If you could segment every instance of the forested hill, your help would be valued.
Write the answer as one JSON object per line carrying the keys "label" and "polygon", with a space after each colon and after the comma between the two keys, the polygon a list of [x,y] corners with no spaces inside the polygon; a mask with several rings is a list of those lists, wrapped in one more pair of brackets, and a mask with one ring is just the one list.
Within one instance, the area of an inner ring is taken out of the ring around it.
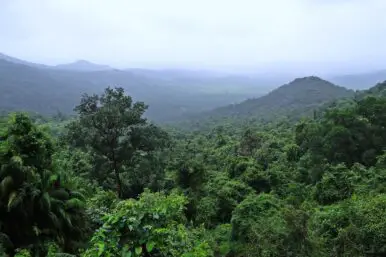
{"label": "forested hill", "polygon": [[329,82],[317,77],[306,77],[304,78],[298,78],[289,83],[278,88],[272,91],[268,94],[259,98],[247,100],[239,104],[218,108],[211,112],[214,116],[252,116],[256,116],[269,119],[273,114],[285,114],[294,111],[304,111],[308,109],[316,107],[323,103],[340,98],[353,96],[354,92],[343,87],[337,86]]}
{"label": "forested hill", "polygon": [[100,93],[107,85],[113,87],[117,86],[125,88],[135,100],[146,102],[150,107],[144,116],[156,122],[163,122],[177,119],[186,114],[197,113],[244,100],[251,96],[260,96],[268,92],[267,85],[271,87],[278,85],[265,80],[253,78],[218,74],[201,76],[191,73],[187,74],[179,71],[165,71],[153,72],[149,70],[144,70],[140,72],[136,70],[123,70],[109,69],[105,66],[95,65],[88,62],[82,61],[58,67],[35,64],[1,54],[0,59],[0,108],[8,110],[23,110],[41,113],[46,115],[56,113],[58,110],[66,114],[70,114],[83,93]]}
{"label": "forested hill", "polygon": [[46,70],[23,64],[0,59],[0,109],[5,110],[20,110],[36,112],[44,114],[54,113],[59,110],[63,112],[70,112],[79,100],[86,88],[62,81],[50,75]]}
{"label": "forested hill", "polygon": [[185,125],[190,123],[216,122],[220,120],[236,120],[241,121],[250,120],[271,121],[279,118],[283,118],[297,119],[302,116],[312,114],[314,110],[322,105],[338,99],[354,96],[355,92],[351,90],[333,84],[318,77],[310,76],[311,77],[298,78],[289,83],[282,86],[259,98],[249,99],[238,104],[234,104],[218,108],[211,111],[196,115],[182,124]]}

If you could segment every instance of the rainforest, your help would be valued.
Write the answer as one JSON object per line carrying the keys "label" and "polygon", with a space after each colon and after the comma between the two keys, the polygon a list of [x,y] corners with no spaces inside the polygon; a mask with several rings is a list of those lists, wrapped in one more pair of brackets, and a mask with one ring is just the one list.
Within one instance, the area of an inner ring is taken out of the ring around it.
{"label": "rainforest", "polygon": [[[181,257],[302,256],[352,256],[384,256],[386,252],[386,152],[386,83],[379,83],[368,90],[352,92],[331,85],[318,88],[314,83],[327,83],[318,78],[312,77],[295,81],[295,84],[310,82],[312,90],[322,90],[314,96],[335,95],[326,94],[326,90],[341,92],[341,97],[311,107],[294,84],[290,95],[304,100],[288,101],[283,108],[270,100],[272,114],[265,113],[265,120],[243,118],[239,115],[220,119],[204,114],[202,126],[197,127],[197,117],[182,124],[158,125],[143,117],[148,107],[144,102],[137,102],[120,87],[107,87],[102,94],[84,94],[75,108],[75,115],[69,116],[60,113],[51,116],[22,112],[7,112],[1,117],[0,136],[0,239],[2,256],[80,256],[84,257],[105,256]],[[257,106],[263,106],[267,101],[258,98],[248,102],[255,101]],[[274,100],[279,89],[268,96]]]}

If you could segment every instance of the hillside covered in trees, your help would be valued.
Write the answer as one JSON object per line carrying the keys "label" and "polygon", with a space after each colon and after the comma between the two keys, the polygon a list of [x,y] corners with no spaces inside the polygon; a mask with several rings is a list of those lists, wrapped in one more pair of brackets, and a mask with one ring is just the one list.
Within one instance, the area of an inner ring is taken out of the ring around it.
{"label": "hillside covered in trees", "polygon": [[[204,70],[188,70],[168,69],[164,70],[138,69],[116,69],[107,65],[95,64],[85,60],[81,60],[71,63],[52,66],[29,62],[0,53],[0,109],[7,111],[25,111],[47,115],[53,115],[59,112],[66,115],[74,115],[73,109],[79,101],[82,93],[102,93],[106,86],[117,87],[123,87],[132,98],[137,101],[143,101],[150,106],[144,115],[150,120],[159,123],[173,123],[185,120],[194,120],[196,116],[201,121],[205,117],[217,118],[232,115],[250,115],[262,118],[271,117],[274,112],[276,117],[282,114],[281,106],[288,104],[284,101],[293,101],[302,100],[307,93],[313,94],[308,103],[301,103],[307,108],[317,104],[322,100],[328,100],[351,94],[342,88],[332,87],[331,83],[315,77],[304,78],[293,81],[279,90],[272,90],[290,80],[292,76],[285,75],[253,74],[236,74]],[[347,88],[362,89],[386,78],[384,71],[375,73],[355,74],[348,76],[327,77],[331,81]],[[257,99],[267,94],[271,93],[263,99]],[[296,104],[292,104],[291,108],[297,108]],[[303,86],[308,84],[312,89]],[[287,96],[282,98],[283,93]]]}
{"label": "hillside covered in trees", "polygon": [[55,66],[49,66],[27,62],[5,55],[0,55],[0,108],[4,110],[17,111],[23,110],[47,115],[51,115],[60,112],[67,115],[74,115],[73,109],[79,101],[82,93],[102,93],[106,86],[117,87],[122,87],[137,101],[143,101],[150,105],[144,116],[156,122],[163,122],[176,120],[187,114],[197,113],[232,103],[240,102],[252,96],[260,96],[266,93],[277,84],[276,80],[268,80],[243,76],[206,73],[206,74],[173,70],[158,71],[134,69],[114,69],[107,66],[94,64],[86,61],[79,61],[74,63]]}
{"label": "hillside covered in trees", "polygon": [[183,119],[177,123],[181,127],[186,127],[190,129],[193,127],[199,129],[216,126],[220,123],[227,123],[235,125],[242,123],[270,122],[276,120],[286,120],[295,121],[302,117],[311,116],[323,106],[337,100],[341,101],[346,98],[352,98],[356,92],[333,84],[318,77],[312,76],[310,77],[298,78],[276,89],[261,97],[249,99],[240,103],[220,107],[210,111],[197,114]]}
{"label": "hillside covered in trees", "polygon": [[[263,115],[265,108],[276,101],[275,94],[282,96],[282,104],[265,112],[275,113],[284,110],[319,109],[320,115],[302,118],[297,113],[293,119],[296,123],[273,119],[251,122],[246,126],[236,125],[231,114],[227,119],[217,122],[214,129],[190,132],[156,125],[143,118],[148,105],[133,100],[123,88],[108,87],[102,94],[83,95],[75,110],[77,116],[70,120],[59,118],[42,121],[22,113],[15,113],[1,119],[0,131],[0,240],[4,256],[73,256],[92,257],[96,256],[179,257],[280,257],[284,256],[341,257],[386,256],[386,153],[386,113],[385,82],[354,96],[352,92],[316,78],[297,79],[261,99],[251,100],[240,105],[241,118],[249,115],[250,105]],[[345,97],[344,104],[326,104],[337,97]],[[329,89],[325,94],[317,88]]]}

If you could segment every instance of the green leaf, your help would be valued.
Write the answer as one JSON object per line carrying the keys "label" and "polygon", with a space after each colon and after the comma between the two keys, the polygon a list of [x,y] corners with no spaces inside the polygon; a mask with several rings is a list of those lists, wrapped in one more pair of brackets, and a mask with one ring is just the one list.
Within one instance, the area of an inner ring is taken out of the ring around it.
{"label": "green leaf", "polygon": [[153,250],[155,243],[153,242],[148,242],[146,245],[146,250],[147,248],[148,252],[151,252]]}
{"label": "green leaf", "polygon": [[135,250],[136,255],[140,255],[142,252],[142,247],[136,247]]}
{"label": "green leaf", "polygon": [[98,256],[101,256],[103,254],[105,247],[104,243],[98,243]]}
{"label": "green leaf", "polygon": [[122,256],[125,257],[130,257],[132,256],[132,252],[129,250],[129,246],[127,245],[126,244],[122,250]]}

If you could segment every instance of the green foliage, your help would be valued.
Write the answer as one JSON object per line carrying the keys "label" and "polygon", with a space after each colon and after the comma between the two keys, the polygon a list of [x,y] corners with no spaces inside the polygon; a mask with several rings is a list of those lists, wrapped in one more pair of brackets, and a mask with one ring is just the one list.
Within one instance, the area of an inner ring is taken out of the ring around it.
{"label": "green foliage", "polygon": [[[163,146],[167,140],[167,135],[155,126],[147,123],[145,119],[142,117],[147,107],[144,103],[140,102],[133,103],[130,96],[125,95],[123,88],[107,88],[102,96],[84,94],[80,104],[75,109],[79,115],[79,120],[74,121],[68,125],[68,133],[67,138],[73,145],[81,147],[85,150],[89,150],[99,162],[103,161],[105,165],[95,171],[99,181],[105,180],[107,176],[111,176],[115,182],[117,194],[121,199],[125,197],[124,187],[125,185],[122,181],[122,173],[129,171],[129,180],[134,180],[139,173],[143,177],[153,171],[151,167],[145,168],[135,160],[140,156],[147,155]],[[136,190],[130,189],[129,196],[134,196],[143,190],[143,187]],[[139,172],[130,170],[130,167],[135,167],[139,164],[142,168]],[[153,161],[150,157],[149,162]],[[133,184],[132,187],[139,184]]]}
{"label": "green foliage", "polygon": [[29,251],[25,249],[17,249],[15,256],[16,257],[31,257],[31,253]]}
{"label": "green foliage", "polygon": [[355,178],[356,174],[343,165],[339,165],[334,167],[326,167],[324,174],[321,180],[316,184],[315,191],[315,197],[317,201],[321,204],[329,204],[349,198],[352,194],[354,190],[354,186]]}
{"label": "green foliage", "polygon": [[354,197],[340,204],[326,207],[316,212],[311,219],[309,228],[311,236],[319,243],[321,256],[362,256],[367,255],[380,256],[385,253],[385,239],[386,220],[383,214],[385,213],[385,195],[382,194],[374,197]]}
{"label": "green foliage", "polygon": [[209,241],[210,246],[213,251],[215,256],[226,256],[231,253],[232,247],[231,236],[232,228],[231,224],[222,224],[207,232],[207,234],[205,238]]}
{"label": "green foliage", "polygon": [[[234,127],[239,127],[243,124],[247,124],[248,128],[250,123],[262,123],[276,121],[280,119],[284,119],[293,122],[304,116],[312,117],[315,116],[314,110],[331,101],[354,96],[354,92],[345,88],[337,86],[329,82],[317,77],[312,76],[296,79],[287,84],[273,90],[262,97],[249,99],[237,104],[233,104],[221,107],[194,117],[189,121],[182,125],[187,129],[197,128],[199,131],[208,127],[212,127],[221,124],[229,124]],[[245,150],[248,151],[247,147]]]}
{"label": "green foliage", "polygon": [[261,194],[258,196],[251,195],[238,205],[232,217],[232,236],[235,241],[245,243],[246,249],[239,249],[245,253],[254,252],[259,256],[280,256],[281,248],[284,244],[284,240],[287,236],[287,232],[285,228],[285,221],[280,211],[282,207],[280,201],[271,195]]}
{"label": "green foliage", "polygon": [[127,256],[148,256],[153,253],[157,256],[211,256],[206,242],[197,242],[195,232],[190,230],[183,225],[185,220],[184,215],[184,206],[186,202],[186,198],[180,195],[174,193],[167,195],[160,193],[152,193],[145,191],[137,201],[132,199],[119,202],[114,209],[103,218],[104,223],[97,231],[91,240],[92,245],[84,256],[116,256],[120,254]]}
{"label": "green foliage", "polygon": [[[35,123],[26,114],[16,114],[7,119],[0,120],[0,252],[12,256],[122,256],[141,257],[192,256],[235,257],[256,256],[353,257],[384,256],[386,252],[386,195],[386,136],[385,126],[386,100],[374,88],[371,98],[360,94],[356,99],[338,101],[315,112],[313,118],[300,120],[296,126],[290,122],[292,118],[274,123],[246,123],[236,125],[236,119],[211,130],[186,133],[174,129],[166,132],[147,122],[142,116],[146,105],[133,102],[121,88],[112,89],[108,88],[103,95],[85,96],[78,107],[79,117],[69,122],[67,128],[63,128],[63,119],[53,120],[34,116]],[[305,87],[304,82],[321,83],[316,77],[295,82]],[[295,105],[308,106],[306,102],[292,104],[291,99],[286,99],[288,110]],[[114,191],[116,182],[120,184],[118,198]],[[326,96],[313,95],[322,102]]]}
{"label": "green foliage", "polygon": [[327,111],[323,119],[315,122],[303,123],[298,126],[296,136],[298,144],[303,152],[309,150],[313,155],[326,158],[328,162],[335,164],[343,162],[350,166],[357,162],[370,167],[376,163],[376,156],[382,153],[384,144],[386,143],[384,120],[383,116],[386,110],[386,103],[384,98],[367,97],[363,99],[356,101],[354,105],[344,108],[333,108]]}
{"label": "green foliage", "polygon": [[232,216],[232,212],[241,201],[246,197],[254,191],[247,185],[237,180],[232,180],[224,175],[223,176],[219,175],[207,184],[205,191],[206,196],[201,199],[197,207],[197,221],[205,224],[210,227],[223,223],[229,223]]}
{"label": "green foliage", "polygon": [[306,227],[308,215],[305,211],[296,209],[286,205],[279,199],[269,194],[263,193],[257,196],[251,195],[238,205],[233,214],[232,219],[232,239],[236,244],[237,251],[248,256],[254,255],[259,256],[309,256],[312,252],[312,245],[307,236]]}
{"label": "green foliage", "polygon": [[90,219],[94,225],[95,229],[96,228],[100,226],[103,225],[103,217],[110,213],[110,210],[114,208],[118,202],[118,198],[117,200],[116,195],[111,191],[97,190],[97,193],[93,196],[88,199],[87,204],[87,212],[89,216]]}
{"label": "green foliage", "polygon": [[[1,230],[13,244],[7,243],[7,250],[11,251],[15,248],[24,247],[33,244],[32,252],[41,252],[40,246],[48,239],[55,240],[64,250],[75,251],[77,247],[77,240],[83,239],[86,232],[86,219],[82,199],[78,198],[76,192],[69,187],[65,187],[67,180],[63,179],[63,184],[54,186],[55,172],[52,165],[52,155],[54,151],[54,146],[49,136],[38,129],[25,114],[15,114],[10,117],[8,125],[3,135],[3,139],[0,144],[0,161],[1,165],[0,176],[1,201],[0,209]],[[63,192],[60,197],[58,192]]]}

